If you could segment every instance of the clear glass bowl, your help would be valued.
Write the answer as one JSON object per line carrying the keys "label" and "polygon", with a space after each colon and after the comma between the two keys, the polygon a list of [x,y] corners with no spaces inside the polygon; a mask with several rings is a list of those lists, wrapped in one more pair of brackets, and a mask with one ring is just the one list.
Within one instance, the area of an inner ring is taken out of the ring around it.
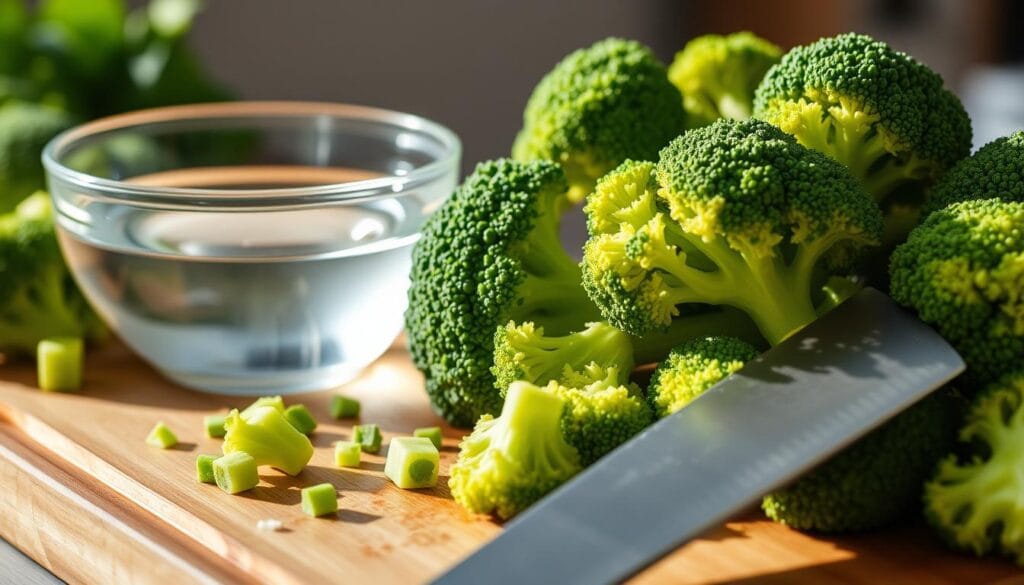
{"label": "clear glass bowl", "polygon": [[190,388],[229,394],[277,394],[333,387],[352,378],[385,351],[400,332],[406,305],[411,248],[425,220],[442,204],[456,183],[461,147],[458,138],[443,126],[413,115],[348,105],[276,102],[245,102],[174,107],[125,114],[88,123],[56,137],[42,154],[56,211],[59,241],[75,279],[98,312],[130,347],[170,378]]}

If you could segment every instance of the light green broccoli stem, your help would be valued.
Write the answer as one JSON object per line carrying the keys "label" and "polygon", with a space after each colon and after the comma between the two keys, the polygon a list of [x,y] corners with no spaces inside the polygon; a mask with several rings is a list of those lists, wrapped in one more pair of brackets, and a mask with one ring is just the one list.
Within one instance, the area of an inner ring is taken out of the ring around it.
{"label": "light green broccoli stem", "polygon": [[723,117],[738,120],[745,120],[751,118],[751,104],[748,97],[731,93],[722,93],[716,101],[716,107]]}
{"label": "light green broccoli stem", "polygon": [[253,409],[247,416],[243,416],[236,410],[232,410],[225,420],[226,432],[222,449],[225,455],[237,452],[246,452],[256,461],[256,465],[269,465],[294,476],[304,468],[313,455],[313,447],[308,438],[295,429],[276,408],[269,406],[261,406]]}
{"label": "light green broccoli stem", "polygon": [[718,268],[714,271],[705,271],[689,266],[685,261],[685,255],[679,256],[664,247],[658,247],[652,256],[653,263],[675,279],[670,293],[675,304],[688,303],[706,303],[730,305],[748,313],[768,342],[774,346],[816,318],[816,312],[810,299],[810,281],[819,246],[807,244],[802,245],[791,266],[787,266],[778,253],[760,255],[750,250],[736,252],[721,237],[700,241],[699,236],[678,232],[701,250]]}
{"label": "light green broccoli stem", "polygon": [[768,345],[757,326],[745,312],[732,307],[725,306],[710,308],[693,313],[685,313],[675,318],[665,330],[651,332],[641,337],[631,336],[636,364],[647,364],[661,361],[676,346],[691,340],[712,336],[728,336],[742,340],[759,349],[767,349]]}

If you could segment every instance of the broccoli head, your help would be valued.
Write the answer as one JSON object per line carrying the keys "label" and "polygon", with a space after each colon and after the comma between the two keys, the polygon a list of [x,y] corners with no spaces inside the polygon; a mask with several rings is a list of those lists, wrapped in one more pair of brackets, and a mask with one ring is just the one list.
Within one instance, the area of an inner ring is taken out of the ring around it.
{"label": "broccoli head", "polygon": [[10,101],[0,106],[0,213],[9,212],[23,199],[39,189],[45,188],[45,176],[41,161],[41,153],[47,142],[70,125],[70,118],[59,110],[46,106],[16,101]]}
{"label": "broccoli head", "polygon": [[604,322],[591,322],[581,331],[562,336],[545,336],[543,327],[537,327],[531,321],[520,325],[510,321],[506,326],[497,328],[494,339],[494,364],[492,368],[498,390],[503,394],[513,382],[519,380],[541,385],[560,378],[566,370],[579,370],[588,365],[594,363],[604,366],[615,366],[620,374],[619,383],[624,383],[633,368],[633,348],[629,335]]}
{"label": "broccoli head", "polygon": [[705,35],[689,41],[682,51],[678,52],[668,70],[668,78],[681,91],[687,116],[686,122],[687,128],[695,128],[707,125],[720,118],[743,120],[751,117],[754,91],[770,67],[779,62],[783,51],[776,45],[749,32],[745,31],[726,35]]}
{"label": "broccoli head", "polygon": [[524,114],[524,123],[513,144],[512,157],[524,161],[543,159],[556,161],[563,166],[570,185],[570,201],[579,202],[589,193],[597,179],[627,158],[654,160],[659,149],[684,129],[684,113],[679,92],[667,79],[665,68],[646,47],[634,41],[610,38],[570,54],[542,79],[529,98]]}
{"label": "broccoli head", "polygon": [[1020,565],[1024,565],[1024,500],[1020,497],[1024,490],[1024,477],[1021,473],[1021,463],[1024,459],[1024,373],[1016,372],[1005,376],[977,396],[969,411],[959,437],[966,451],[965,456],[950,455],[940,463],[934,477],[924,487],[925,518],[955,547],[981,555],[995,552],[1010,556]]}
{"label": "broccoli head", "polygon": [[798,529],[822,532],[843,532],[867,530],[885,525],[916,509],[916,502],[920,501],[922,485],[940,459],[952,445],[960,418],[960,401],[947,390],[940,390],[922,400],[788,486],[765,496],[761,507],[771,519]]}
{"label": "broccoli head", "polygon": [[638,387],[632,384],[623,384],[621,372],[615,366],[607,367],[591,364],[579,370],[568,370],[559,380],[551,381],[544,390],[555,393],[566,402],[561,424],[562,433],[567,443],[577,450],[584,466],[589,465],[638,433],[652,422],[651,412]]}
{"label": "broccoli head", "polygon": [[936,185],[932,192],[926,211],[928,213],[955,203],[975,199],[999,199],[1010,201],[1024,202],[1024,131],[1019,131],[1009,136],[999,138],[981,148],[972,155],[956,164]]}
{"label": "broccoli head", "polygon": [[469,426],[483,413],[498,413],[502,402],[491,372],[495,330],[511,321],[534,323],[550,335],[563,335],[599,318],[599,313],[580,285],[580,269],[559,244],[558,228],[567,186],[561,168],[549,161],[526,163],[504,160],[482,162],[427,223],[414,249],[406,322],[412,358],[425,377],[427,391],[436,410],[454,425]]}
{"label": "broccoli head", "polygon": [[966,381],[972,391],[996,380],[1005,372],[1006,364],[1019,363],[1024,359],[1024,209],[1024,203],[987,199],[957,203],[932,213],[911,234],[906,243],[896,248],[891,259],[891,295],[898,302],[915,310],[920,318],[931,325],[961,354],[967,364]]}
{"label": "broccoli head", "polygon": [[955,163],[969,154],[972,135],[970,121],[958,98],[943,87],[943,79],[924,64],[865,35],[851,33],[823,39],[791,50],[767,74],[755,94],[754,117],[773,123],[794,136],[803,144],[844,163],[865,186],[886,216],[886,242],[898,243],[915,223],[929,187]]}
{"label": "broccoli head", "polygon": [[793,138],[766,122],[720,120],[709,126],[687,132],[662,149],[658,165],[628,161],[603,179],[586,207],[590,237],[585,246],[583,264],[584,286],[611,324],[637,336],[669,326],[676,318],[686,318],[693,305],[729,306],[748,314],[768,342],[776,344],[816,318],[815,299],[826,276],[852,266],[862,248],[878,243],[881,232],[881,214],[864,190],[841,164],[798,144]]}
{"label": "broccoli head", "polygon": [[52,209],[49,196],[41,191],[24,200],[11,212],[0,216],[0,352],[32,355],[41,339],[59,337],[74,337],[97,341],[105,336],[106,330],[79,292],[65,264],[55,236]]}
{"label": "broccoli head", "polygon": [[579,472],[581,468],[578,451],[564,441],[560,427],[565,402],[557,395],[525,382],[516,382],[509,388],[500,416],[482,415],[471,434],[463,439],[457,459],[450,469],[449,487],[454,500],[472,513],[495,514],[504,520],[512,517]]}
{"label": "broccoli head", "polygon": [[757,357],[759,353],[754,347],[738,339],[720,336],[695,339],[674,348],[666,358],[659,363],[652,376],[646,395],[655,416],[661,418],[680,410],[721,380],[743,367],[745,363]]}

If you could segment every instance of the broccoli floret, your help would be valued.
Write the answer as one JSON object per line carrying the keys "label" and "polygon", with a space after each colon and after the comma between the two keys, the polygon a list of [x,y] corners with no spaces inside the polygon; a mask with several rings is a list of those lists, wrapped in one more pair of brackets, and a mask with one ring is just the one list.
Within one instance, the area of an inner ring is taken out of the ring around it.
{"label": "broccoli floret", "polygon": [[659,363],[653,374],[646,393],[646,397],[657,418],[663,418],[686,406],[712,386],[741,368],[747,362],[758,356],[759,352],[752,346],[738,339],[720,336],[697,339],[685,343],[673,349],[667,357]]}
{"label": "broccoli floret", "polygon": [[544,329],[529,322],[519,325],[510,321],[506,326],[497,328],[494,339],[494,363],[492,367],[497,389],[503,394],[512,382],[519,380],[541,385],[560,378],[566,369],[578,370],[592,363],[616,367],[622,376],[618,383],[624,383],[633,368],[633,348],[629,335],[605,322],[588,323],[584,330],[563,336],[545,336]]}
{"label": "broccoli floret", "polygon": [[1005,376],[977,396],[968,413],[965,425],[958,436],[966,452],[964,456],[950,455],[940,463],[933,479],[924,486],[924,505],[926,518],[954,547],[979,554],[998,553],[1013,557],[1018,564],[1024,565],[1024,479],[1020,465],[1024,459],[1024,373],[1019,371]]}
{"label": "broccoli floret", "polygon": [[698,37],[688,42],[682,51],[678,52],[668,70],[668,78],[681,91],[687,116],[686,122],[687,128],[695,128],[707,125],[720,118],[741,120],[748,119],[752,112],[754,91],[770,67],[779,62],[783,51],[776,45],[749,32],[745,31],[726,35],[711,34]]}
{"label": "broccoli floret", "polygon": [[646,47],[634,41],[610,38],[570,54],[540,81],[529,99],[524,114],[524,123],[512,147],[512,158],[524,161],[546,159],[561,163],[570,184],[569,201],[580,202],[590,191],[598,178],[627,158],[654,160],[660,148],[683,130],[685,116],[679,91],[667,80],[665,68]]}
{"label": "broccoli floret", "polygon": [[1020,363],[1024,355],[1024,203],[988,199],[961,202],[931,213],[911,234],[906,243],[896,248],[891,259],[891,295],[898,302],[915,310],[923,321],[932,325],[961,355],[967,364],[966,389],[974,390],[994,381],[1004,373],[1007,364]]}
{"label": "broccoli floret", "polygon": [[954,203],[976,199],[1001,199],[1007,201],[1024,202],[1024,131],[1019,131],[1009,136],[999,138],[981,148],[972,155],[956,164],[936,185],[926,208],[926,214]]}
{"label": "broccoli floret", "polygon": [[687,316],[692,304],[728,305],[747,313],[770,344],[776,344],[817,317],[814,298],[827,275],[848,269],[863,248],[878,243],[881,231],[881,214],[863,189],[841,164],[798,144],[792,137],[765,122],[720,120],[709,126],[687,132],[662,150],[658,164],[626,162],[602,181],[587,208],[590,237],[584,249],[583,272],[585,286],[609,323],[639,337]]}
{"label": "broccoli floret", "polygon": [[562,438],[560,424],[565,402],[558,396],[525,382],[516,382],[509,388],[500,416],[483,415],[470,435],[463,439],[456,462],[450,468],[449,487],[454,500],[473,513],[492,514],[508,520],[580,471],[579,453]]}
{"label": "broccoli floret", "polygon": [[46,143],[57,134],[68,127],[71,122],[67,115],[56,109],[40,105],[15,101],[11,101],[0,106],[0,213],[9,212],[23,199],[40,189],[45,188],[45,177],[41,161],[41,153]]}
{"label": "broccoli floret", "polygon": [[298,474],[307,464],[315,451],[309,439],[293,427],[279,410],[270,406],[259,406],[247,411],[244,416],[233,409],[225,419],[225,434],[222,450],[225,455],[237,452],[243,452],[253,457],[258,466],[266,465],[271,466],[293,476]]}
{"label": "broccoli floret", "polygon": [[939,390],[908,409],[788,486],[765,496],[761,507],[771,519],[798,529],[822,532],[844,532],[874,529],[889,523],[917,509],[915,503],[920,501],[922,485],[937,463],[952,445],[960,418],[960,402],[946,390]]}
{"label": "broccoli floret", "polygon": [[425,225],[420,241],[414,246],[409,303],[406,319],[410,348],[415,363],[425,374],[427,391],[436,410],[455,426],[469,426],[482,414],[499,412],[502,400],[491,372],[495,330],[510,321],[534,323],[550,335],[563,335],[601,317],[580,284],[580,269],[561,247],[558,235],[560,209],[564,209],[566,183],[561,169],[549,160],[526,163],[504,160],[482,162]]}
{"label": "broccoli floret", "polygon": [[565,409],[562,417],[561,430],[566,442],[577,450],[584,466],[591,464],[647,427],[652,421],[652,414],[638,387],[633,384],[623,383],[621,373],[615,366],[607,367],[591,364],[578,370],[567,370],[560,379],[549,383],[545,390],[554,393],[565,400]]}
{"label": "broccoli floret", "polygon": [[48,195],[40,192],[24,200],[11,212],[0,216],[0,352],[31,355],[40,341],[47,338],[72,337],[95,341],[105,338],[106,330],[79,292],[63,260],[55,235],[51,203]]}
{"label": "broccoli floret", "polygon": [[794,136],[803,144],[843,162],[864,185],[886,215],[886,243],[899,243],[914,224],[929,187],[955,163],[969,154],[972,135],[970,121],[958,98],[943,87],[943,78],[908,55],[864,35],[850,33],[823,39],[809,45],[794,48],[783,57],[780,63],[769,70],[755,94],[754,117],[773,123]]}

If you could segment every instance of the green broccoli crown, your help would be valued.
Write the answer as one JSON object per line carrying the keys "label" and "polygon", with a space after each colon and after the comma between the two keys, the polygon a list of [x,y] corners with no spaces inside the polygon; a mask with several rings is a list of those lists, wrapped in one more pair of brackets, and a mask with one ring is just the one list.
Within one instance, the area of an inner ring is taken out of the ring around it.
{"label": "green broccoli crown", "polygon": [[425,373],[427,389],[435,408],[454,425],[468,426],[483,413],[498,413],[502,401],[491,372],[495,330],[510,321],[534,323],[554,335],[564,334],[600,317],[581,286],[579,268],[561,247],[557,233],[566,187],[563,173],[556,164],[544,161],[529,163],[498,160],[481,163],[442,207],[426,223],[420,240],[414,248],[406,322],[413,361]]}
{"label": "green broccoli crown", "polygon": [[11,212],[0,216],[0,351],[28,354],[33,354],[40,339],[56,337],[77,337],[89,340],[100,340],[105,334],[105,329],[78,290],[64,262],[55,237],[51,205],[48,194],[40,192],[24,200]]}
{"label": "green broccoli crown", "polygon": [[454,499],[471,513],[494,514],[504,519],[512,517],[576,474],[581,468],[578,452],[561,437],[560,422],[564,408],[563,398],[525,382],[516,382],[510,387],[499,418],[486,414],[481,417],[470,435],[463,439],[458,457],[450,469],[449,488]]}
{"label": "green broccoli crown", "polygon": [[949,391],[939,390],[845,449],[792,484],[768,495],[763,499],[762,508],[771,519],[798,529],[825,532],[842,532],[867,530],[883,526],[917,509],[916,503],[920,501],[922,485],[937,463],[952,445],[960,418],[960,403]]}
{"label": "green broccoli crown", "polygon": [[953,454],[941,462],[932,480],[925,485],[924,494],[925,516],[953,546],[980,555],[995,552],[1013,557],[1018,564],[1024,565],[1024,500],[1020,497],[1024,490],[1024,477],[1021,473],[1021,462],[1024,458],[1024,373],[1016,372],[1005,376],[989,387],[976,398],[969,411],[959,437],[968,453],[962,459]]}
{"label": "green broccoli crown", "polygon": [[984,146],[972,155],[956,164],[936,185],[932,192],[926,212],[930,212],[955,203],[975,199],[1002,199],[1008,201],[1024,202],[1024,131],[1019,131],[1009,136],[999,138]]}
{"label": "green broccoli crown", "polygon": [[[610,323],[637,336],[665,327],[683,313],[679,305],[727,305],[746,312],[773,345],[816,318],[812,295],[820,285],[821,273],[848,269],[862,249],[878,242],[881,232],[881,215],[863,189],[840,164],[799,145],[793,138],[765,122],[720,120],[710,126],[688,132],[663,148],[658,164],[626,163],[602,181],[587,207],[591,236],[584,249],[583,274],[585,287]],[[605,192],[614,190],[618,207],[630,210],[625,220],[607,215],[612,206],[598,203],[613,197]]]}
{"label": "green broccoli crown", "polygon": [[751,116],[754,92],[769,68],[779,62],[783,52],[778,46],[747,31],[726,35],[705,35],[689,41],[682,51],[678,52],[668,70],[668,78],[682,93],[688,128],[695,128],[707,125],[720,118],[743,120]]}
{"label": "green broccoli crown", "polygon": [[309,439],[293,427],[279,410],[272,406],[252,406],[244,416],[233,409],[225,419],[225,434],[222,450],[225,455],[236,452],[245,452],[254,458],[258,466],[266,465],[271,466],[293,476],[298,474],[308,463],[314,454],[314,449]]}
{"label": "green broccoli crown", "polygon": [[23,199],[39,189],[45,188],[45,178],[41,160],[41,152],[48,141],[61,131],[70,126],[70,120],[66,114],[54,108],[24,102],[12,101],[0,105],[0,213],[9,212]]}
{"label": "green broccoli crown", "polygon": [[978,388],[997,379],[1005,372],[1006,364],[1019,363],[1024,357],[1024,254],[1024,203],[988,199],[962,202],[934,212],[894,252],[891,259],[891,295],[897,302],[914,309],[922,320],[932,325],[961,355],[968,366],[966,376],[971,389]]}
{"label": "green broccoli crown", "polygon": [[745,363],[757,357],[759,353],[754,347],[738,339],[720,336],[702,338],[689,341],[673,349],[669,355],[659,363],[652,376],[646,395],[656,418],[663,418],[681,409],[726,377],[743,367]]}
{"label": "green broccoli crown", "polygon": [[795,136],[803,144],[843,162],[864,185],[888,216],[892,216],[888,227],[894,241],[900,241],[914,224],[903,216],[915,214],[924,199],[925,190],[950,167],[971,152],[971,123],[959,99],[943,87],[942,77],[913,58],[867,36],[851,33],[823,39],[791,50],[767,74],[755,93],[754,116],[772,123]]}
{"label": "green broccoli crown", "polygon": [[[589,465],[631,438],[652,423],[651,411],[637,386],[630,384],[623,384],[621,372],[615,367],[601,367],[593,365],[581,371],[567,371],[562,380],[550,382],[545,389],[561,397],[566,404],[561,424],[562,434],[566,441],[578,451],[583,465]],[[566,386],[565,382],[585,385]]]}
{"label": "green broccoli crown", "polygon": [[563,336],[545,336],[544,329],[529,322],[519,325],[510,321],[506,326],[497,328],[494,338],[494,364],[492,368],[497,388],[503,395],[512,382],[519,380],[542,385],[559,378],[566,369],[576,370],[592,363],[608,366],[616,366],[623,375],[623,382],[633,368],[633,348],[629,335],[604,322],[589,323],[584,330]]}
{"label": "green broccoli crown", "polygon": [[523,127],[515,139],[512,154],[516,160],[548,159],[559,162],[564,168],[571,187],[570,200],[581,201],[592,188],[595,180],[627,158],[653,160],[661,147],[683,130],[685,117],[679,92],[667,79],[665,68],[644,45],[633,41],[610,38],[570,54],[540,81],[530,97],[525,110]]}

